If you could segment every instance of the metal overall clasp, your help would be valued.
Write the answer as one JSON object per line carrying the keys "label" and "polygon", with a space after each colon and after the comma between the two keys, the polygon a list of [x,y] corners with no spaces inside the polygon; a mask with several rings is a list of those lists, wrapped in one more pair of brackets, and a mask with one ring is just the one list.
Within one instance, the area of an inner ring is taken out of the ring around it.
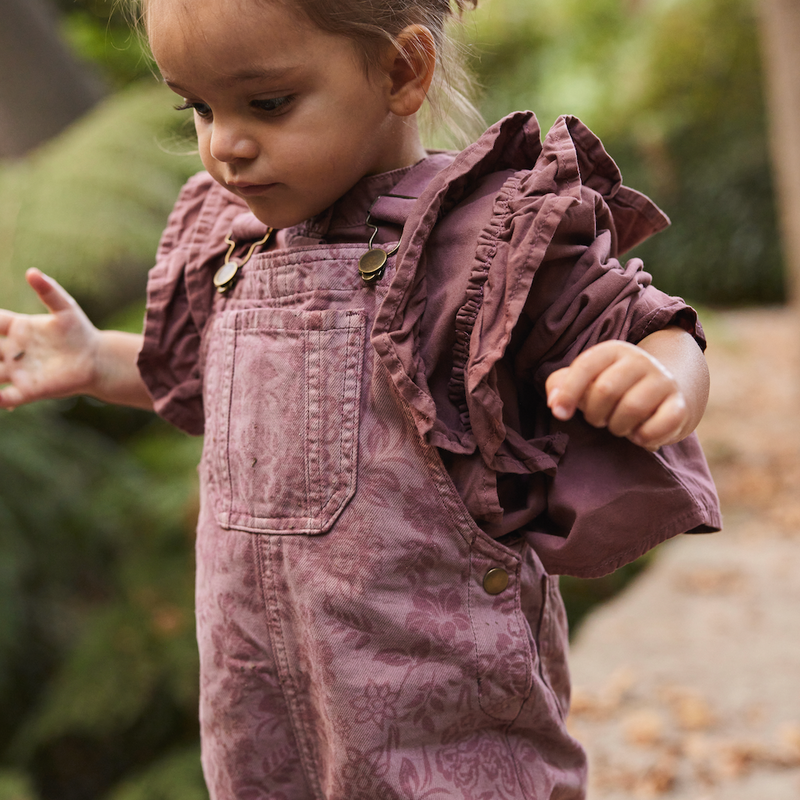
{"label": "metal overall clasp", "polygon": [[242,260],[230,259],[236,247],[236,243],[232,238],[232,232],[227,235],[224,241],[230,246],[225,256],[223,265],[218,269],[214,276],[213,281],[218,293],[225,293],[232,287],[234,283],[240,268],[247,263],[257,248],[267,243],[274,230],[273,228],[268,228],[266,235],[259,241],[254,243],[250,248]]}

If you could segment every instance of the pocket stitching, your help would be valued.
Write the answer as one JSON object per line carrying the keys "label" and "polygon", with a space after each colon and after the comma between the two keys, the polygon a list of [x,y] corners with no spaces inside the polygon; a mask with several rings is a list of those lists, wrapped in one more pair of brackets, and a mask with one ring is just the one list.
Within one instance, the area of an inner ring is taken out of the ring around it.
{"label": "pocket stitching", "polygon": [[[281,317],[274,317],[275,309],[247,309],[258,312],[266,311],[273,324],[258,326],[242,312],[231,311],[232,319],[223,320],[219,327],[225,353],[222,359],[220,400],[226,404],[219,414],[220,443],[224,443],[224,451],[214,459],[222,484],[217,480],[218,512],[216,516],[220,526],[256,533],[297,534],[323,533],[328,530],[355,493],[361,397],[361,372],[367,320],[362,312],[351,310],[335,310],[323,313],[329,317],[322,320],[322,327],[310,327],[308,318],[295,312],[296,325],[286,325]],[[307,433],[302,444],[304,461],[305,508],[296,508],[293,516],[257,515],[247,510],[235,511],[232,492],[233,470],[230,462],[233,406],[233,374],[236,368],[238,335],[263,331],[293,331],[302,342],[304,367],[308,376],[314,372],[313,360],[321,361],[323,334],[345,336],[339,364],[343,365],[342,388],[338,398],[340,412],[339,453],[334,472],[322,492],[322,421],[319,413],[316,420],[311,419],[310,398],[314,394],[318,412],[322,396],[322,364],[317,362],[314,380],[304,380],[304,427]],[[316,432],[317,442],[310,442],[312,431]],[[320,478],[315,487],[314,475]]]}

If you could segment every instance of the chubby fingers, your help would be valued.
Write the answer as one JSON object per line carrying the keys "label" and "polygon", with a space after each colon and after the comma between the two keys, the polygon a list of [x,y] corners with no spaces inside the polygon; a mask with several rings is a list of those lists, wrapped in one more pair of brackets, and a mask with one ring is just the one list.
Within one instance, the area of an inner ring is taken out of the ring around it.
{"label": "chubby fingers", "polygon": [[[635,375],[625,374],[625,370],[611,369],[627,355],[626,349],[636,347],[625,342],[613,341],[596,345],[581,353],[570,365],[551,374],[546,383],[547,399],[548,406],[555,417],[562,420],[570,419],[578,408],[582,410],[590,423],[599,427],[607,424],[609,416],[619,398],[620,389],[626,389],[638,379]],[[620,387],[620,379],[624,380],[626,386]]]}
{"label": "chubby fingers", "polygon": [[552,374],[547,383],[548,404],[555,417],[564,420],[569,419],[578,408],[582,411],[587,422],[596,427],[606,427],[614,435],[628,438],[635,443],[652,450],[681,438],[688,414],[687,404],[673,376],[654,358],[640,348],[625,342],[614,341],[602,343],[585,351],[570,366]]}
{"label": "chubby fingers", "polygon": [[11,384],[0,387],[0,408],[9,411],[13,411],[17,406],[22,405],[25,401],[23,395],[17,387]]}
{"label": "chubby fingers", "polygon": [[688,410],[687,402],[682,393],[677,392],[668,396],[645,422],[626,436],[634,443],[649,450],[654,451],[665,445],[677,442],[684,437]]}
{"label": "chubby fingers", "polygon": [[[43,303],[52,314],[76,308],[76,303],[69,293],[54,280],[37,269],[32,268],[26,271],[26,279],[28,283]],[[8,336],[13,322],[25,316],[11,311],[0,309],[0,336]]]}

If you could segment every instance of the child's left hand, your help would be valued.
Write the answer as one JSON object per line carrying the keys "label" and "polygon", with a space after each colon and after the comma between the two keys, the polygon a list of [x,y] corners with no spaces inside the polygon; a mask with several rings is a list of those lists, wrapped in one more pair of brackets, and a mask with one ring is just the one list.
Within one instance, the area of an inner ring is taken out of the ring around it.
{"label": "child's left hand", "polygon": [[598,428],[605,427],[614,435],[627,438],[634,443],[651,451],[684,438],[693,428],[692,412],[678,380],[662,363],[642,347],[621,340],[601,342],[581,353],[570,365],[551,374],[546,382],[547,404],[556,419],[569,420],[579,408],[588,423]]}

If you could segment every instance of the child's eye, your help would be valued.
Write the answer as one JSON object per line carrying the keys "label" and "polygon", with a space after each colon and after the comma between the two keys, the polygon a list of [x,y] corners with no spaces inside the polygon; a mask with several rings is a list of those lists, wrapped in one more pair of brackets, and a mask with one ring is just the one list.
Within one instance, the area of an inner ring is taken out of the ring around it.
{"label": "child's eye", "polygon": [[188,110],[193,110],[202,118],[210,117],[212,112],[209,106],[200,102],[196,102],[184,101],[182,104],[174,106],[177,111]]}
{"label": "child's eye", "polygon": [[294,96],[286,96],[267,99],[260,99],[252,101],[252,105],[261,110],[272,113],[277,112],[284,111],[294,99]]}

